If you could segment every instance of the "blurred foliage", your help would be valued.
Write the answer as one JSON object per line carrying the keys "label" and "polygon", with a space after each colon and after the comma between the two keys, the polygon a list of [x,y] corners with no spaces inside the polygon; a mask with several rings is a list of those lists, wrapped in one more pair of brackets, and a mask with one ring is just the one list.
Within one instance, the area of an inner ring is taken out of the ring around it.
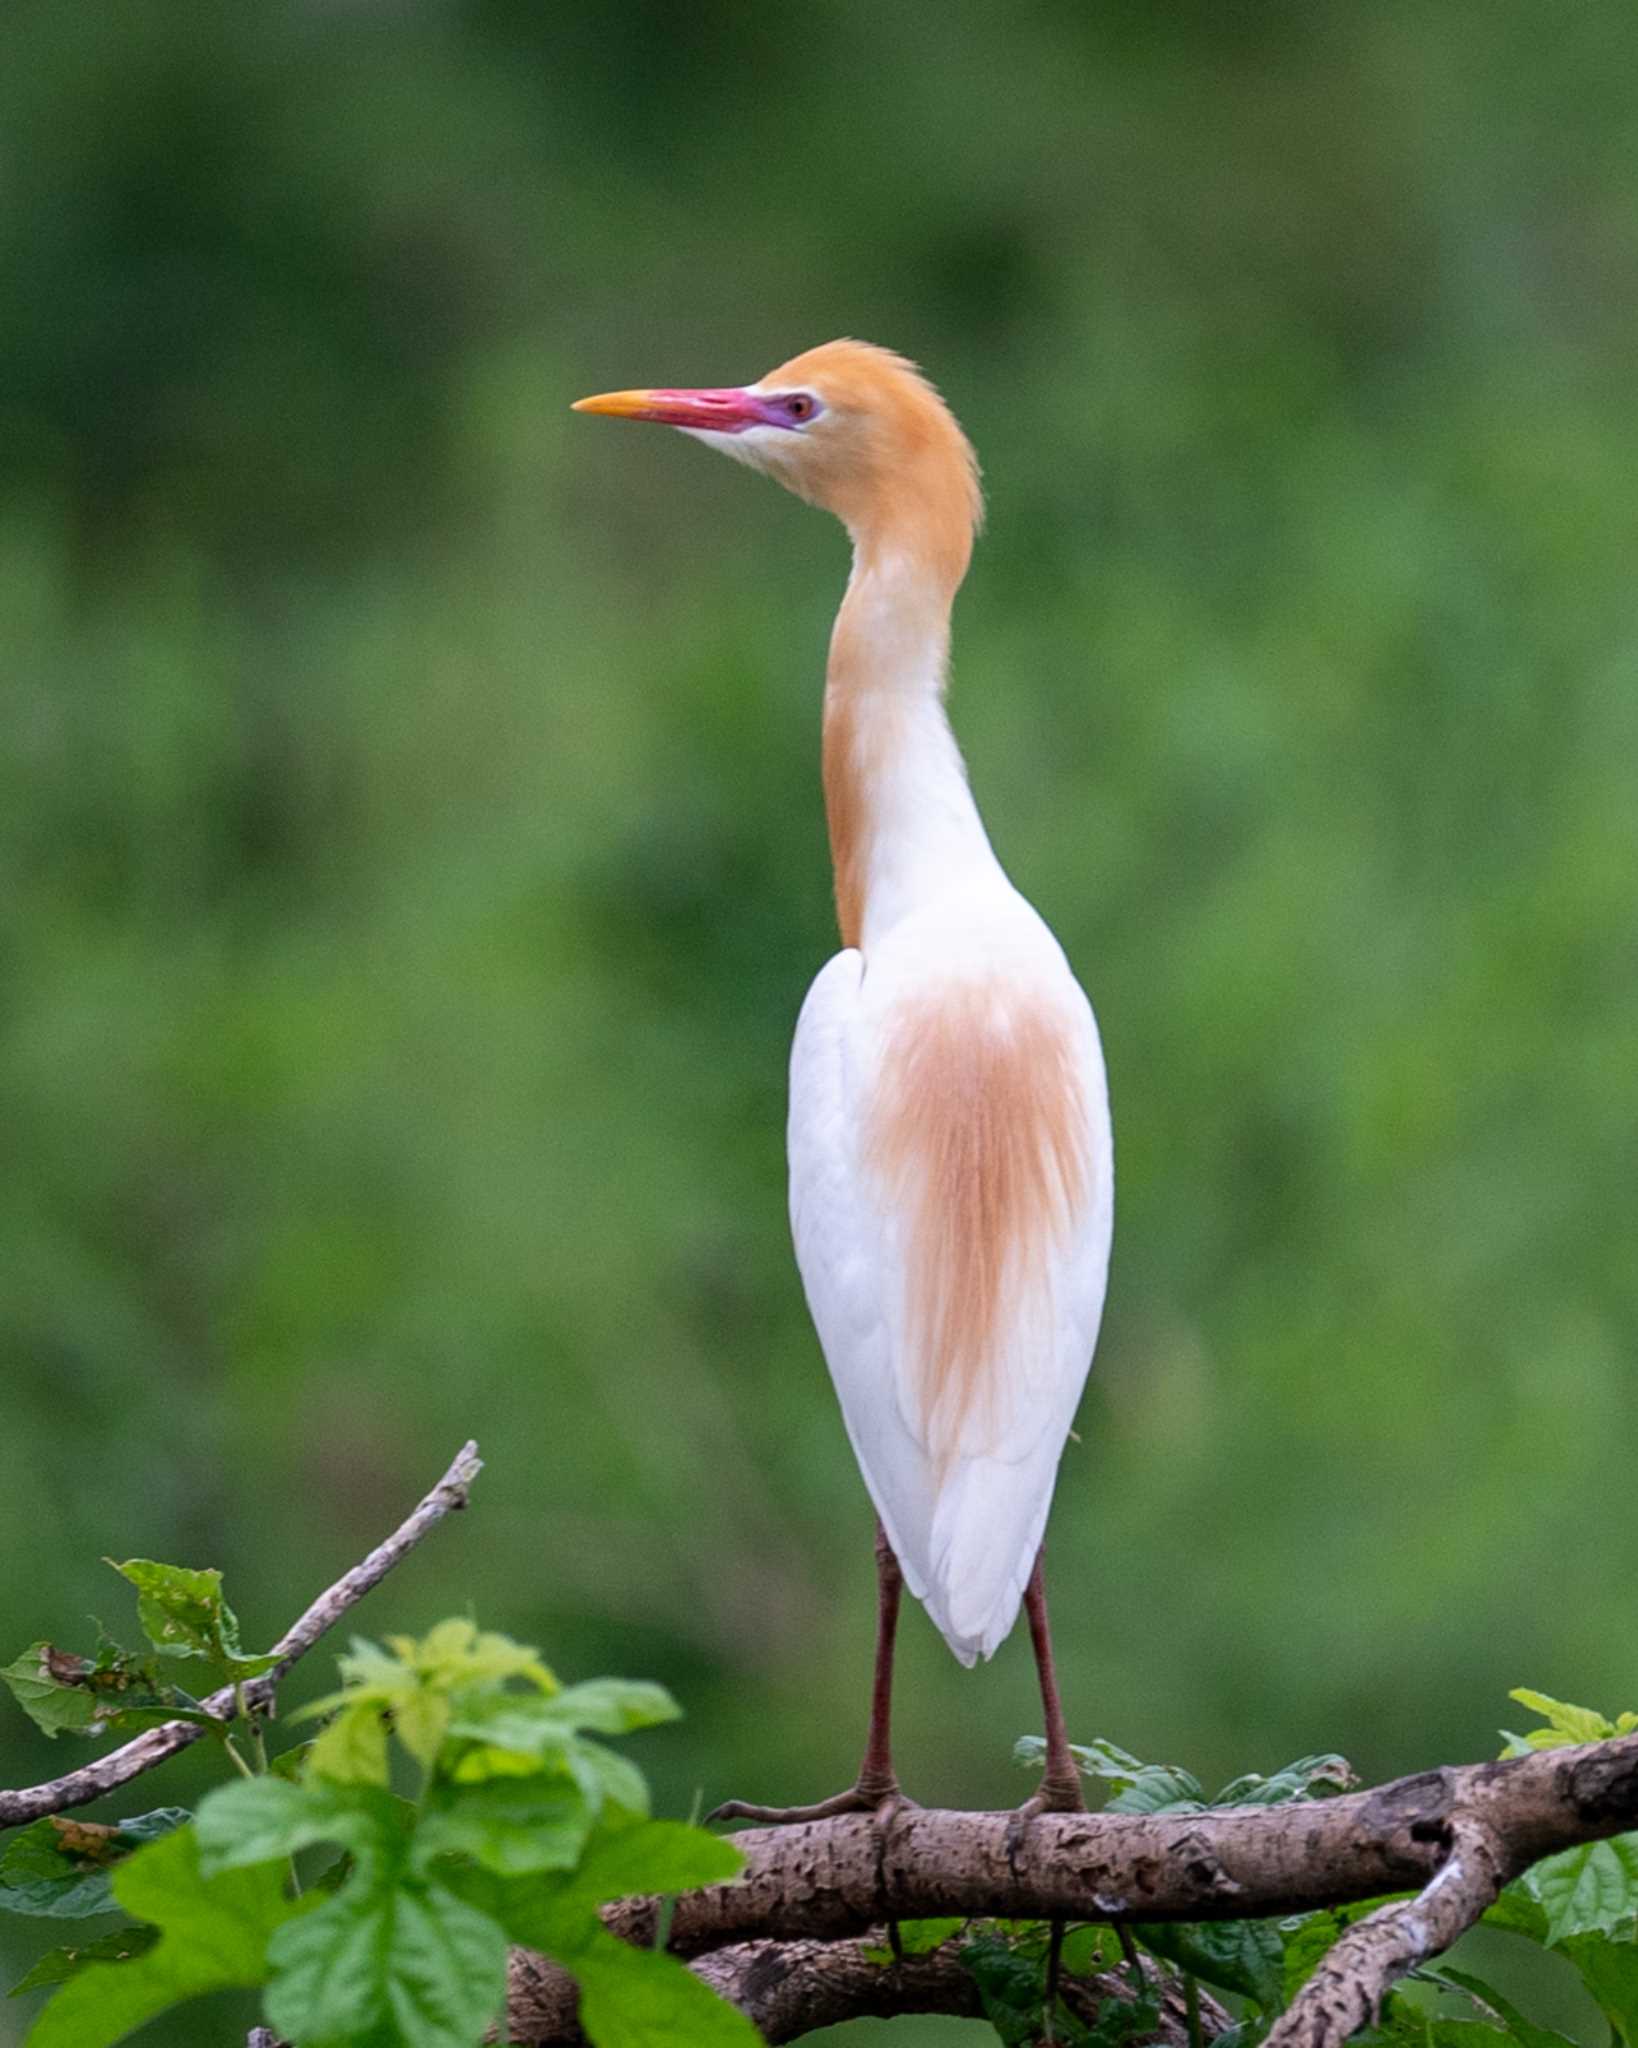
{"label": "blurred foliage", "polygon": [[[1638,325],[1638,15],[1621,4],[964,6],[550,10],[517,0],[295,0],[255,10],[149,0],[77,10],[15,0],[0,32],[0,1288],[6,1642],[25,1642],[108,1600],[99,1554],[216,1558],[261,1640],[393,1523],[471,1433],[490,1459],[479,1512],[417,1555],[381,1625],[419,1626],[466,1602],[575,1667],[653,1670],[692,1710],[652,1745],[659,1801],[822,1794],[855,1764],[872,1611],[869,1518],[801,1301],[783,1222],[782,1069],[800,994],[833,943],[816,765],[818,682],[846,550],[809,511],[675,438],[570,418],[567,400],[614,384],[738,380],[839,331],[895,344],[929,365],[986,458],[993,517],[957,618],[954,711],[997,848],[1061,934],[1100,1010],[1121,1173],[1110,1312],[1051,1531],[1062,1674],[1074,1721],[1224,1778],[1248,1756],[1343,1749],[1367,1777],[1485,1750],[1492,1698],[1526,1668],[1579,1697],[1631,1697],[1638,993],[1638,491],[1631,338]],[[902,1768],[919,1797],[979,1805],[1015,1796],[1007,1750],[1036,1714],[1024,1641],[975,1677],[915,1625],[903,1646]],[[8,1782],[54,1768],[14,1716],[2,1736]]]}

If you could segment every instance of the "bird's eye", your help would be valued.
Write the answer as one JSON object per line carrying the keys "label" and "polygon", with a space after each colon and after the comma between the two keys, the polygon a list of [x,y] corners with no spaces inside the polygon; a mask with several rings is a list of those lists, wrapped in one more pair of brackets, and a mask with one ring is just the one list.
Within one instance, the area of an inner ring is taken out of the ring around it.
{"label": "bird's eye", "polygon": [[795,422],[803,422],[813,417],[817,409],[816,402],[812,396],[802,393],[788,395],[781,401],[782,409],[786,417]]}

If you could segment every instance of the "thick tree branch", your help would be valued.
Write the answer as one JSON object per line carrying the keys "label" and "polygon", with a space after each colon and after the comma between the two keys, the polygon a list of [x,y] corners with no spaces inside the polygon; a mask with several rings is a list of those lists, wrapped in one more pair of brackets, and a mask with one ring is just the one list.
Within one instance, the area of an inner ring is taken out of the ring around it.
{"label": "thick tree branch", "polygon": [[[318,1597],[272,1648],[279,1661],[265,1674],[242,1688],[247,1706],[262,1712],[272,1703],[276,1686],[292,1666],[445,1516],[466,1506],[471,1485],[481,1467],[476,1444],[468,1441],[439,1482],[394,1533]],[[105,1756],[46,1784],[14,1791],[0,1791],[0,1828],[18,1825],[95,1800],[149,1770],[209,1732],[196,1723],[173,1721],[149,1730]],[[238,1707],[234,1688],[226,1687],[204,1699],[202,1708],[223,1722],[231,1721]]]}
{"label": "thick tree branch", "polygon": [[[768,2042],[776,2045],[848,2019],[923,2013],[982,2018],[977,1981],[961,1963],[956,1944],[885,1966],[878,1958],[886,1930],[878,1929],[859,1941],[758,1942],[736,1945],[697,1959],[691,1967],[712,1989],[745,2012]],[[554,1964],[520,1952],[513,1957],[507,2039],[534,2048],[582,2048],[585,2040],[577,2021],[578,1994],[572,1978]],[[1071,2012],[1091,2025],[1108,1999],[1131,1999],[1135,1987],[1117,1972],[1078,1976],[1065,1973],[1060,1991]],[[1150,2039],[1164,2048],[1187,2048],[1188,2030],[1181,1989],[1171,1984],[1162,1993],[1159,2029]],[[1208,2037],[1229,2025],[1229,2015],[1208,1996],[1203,1999],[1203,2020]]]}
{"label": "thick tree branch", "polygon": [[[1547,1853],[1638,1826],[1638,1740],[1636,1736],[1491,1763],[1439,1769],[1326,1801],[1169,1816],[1101,1814],[1041,1815],[1009,1849],[1009,1814],[908,1809],[883,1834],[866,1815],[737,1834],[749,1864],[743,1877],[678,1899],[671,1927],[671,1948],[691,1955],[750,1940],[848,1937],[888,1917],[1028,1917],[1141,1921],[1262,1917],[1339,1904],[1425,1885],[1446,1861],[1458,1822],[1477,1824],[1493,1836],[1508,1877]],[[654,1901],[626,1900],[607,1910],[612,1929],[639,1942],[653,1938]]]}
{"label": "thick tree branch", "polygon": [[[1418,1889],[1350,1928],[1281,2021],[1269,2048],[1334,2048],[1375,2016],[1388,1987],[1409,1969],[1441,1952],[1481,1916],[1505,1882],[1543,1855],[1638,1826],[1638,1736],[1486,1764],[1437,1770],[1327,1801],[1176,1816],[1041,1815],[1009,1853],[1007,1814],[906,1810],[886,1833],[857,1816],[739,1835],[749,1866],[741,1879],[684,1896],[674,1904],[670,1944],[780,2041],[847,2017],[906,2011],[971,2012],[970,1993],[953,1949],[884,1969],[867,1963],[859,1936],[888,1917],[1052,1918],[1125,1922],[1265,1917],[1351,1903],[1380,1893]],[[513,1958],[511,2024],[522,2042],[575,2043],[573,1988],[555,1964],[520,1953]],[[629,1898],[604,1909],[611,1930],[645,1945],[654,1937],[655,1901]]]}
{"label": "thick tree branch", "polygon": [[1437,1873],[1413,1899],[1394,1902],[1356,1923],[1333,1946],[1300,1994],[1269,2034],[1266,2048],[1339,2048],[1353,2033],[1377,2020],[1387,1989],[1412,1968],[1447,1949],[1484,1914],[1510,1875],[1500,1843],[1486,1824],[1460,1816],[1453,1822],[1451,1845]]}

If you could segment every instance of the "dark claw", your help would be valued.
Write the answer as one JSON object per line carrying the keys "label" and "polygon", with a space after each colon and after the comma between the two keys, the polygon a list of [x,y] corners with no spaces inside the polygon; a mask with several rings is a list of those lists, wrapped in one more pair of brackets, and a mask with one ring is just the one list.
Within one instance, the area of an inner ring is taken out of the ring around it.
{"label": "dark claw", "polygon": [[1015,1868],[1030,1822],[1038,1815],[1044,1813],[1073,1813],[1086,1811],[1078,1783],[1059,1786],[1044,1777],[1035,1794],[1018,1807],[1009,1818],[1005,1839],[1005,1847],[1009,1864]]}
{"label": "dark claw", "polygon": [[738,1819],[773,1825],[799,1824],[854,1813],[869,1813],[879,1828],[887,1830],[898,1813],[914,1805],[894,1786],[865,1788],[857,1785],[828,1799],[809,1806],[783,1808],[759,1805],[736,1800],[724,1802],[706,1816],[706,1823]]}

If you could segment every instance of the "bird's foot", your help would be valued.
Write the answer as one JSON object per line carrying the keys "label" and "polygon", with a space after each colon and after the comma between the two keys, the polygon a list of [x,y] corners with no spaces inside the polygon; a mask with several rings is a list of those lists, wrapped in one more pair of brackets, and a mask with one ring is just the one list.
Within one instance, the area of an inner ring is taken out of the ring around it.
{"label": "bird's foot", "polygon": [[916,1805],[903,1794],[895,1780],[882,1781],[862,1781],[832,1797],[812,1805],[780,1808],[732,1800],[719,1805],[706,1818],[708,1823],[736,1819],[775,1825],[799,1824],[854,1813],[871,1814],[876,1827],[884,1833],[891,1828],[898,1815]]}
{"label": "bird's foot", "polygon": [[1005,1840],[1008,1863],[1015,1866],[1030,1824],[1039,1815],[1045,1813],[1076,1813],[1086,1811],[1078,1779],[1055,1780],[1050,1775],[1043,1778],[1035,1794],[1015,1809],[1009,1819]]}

